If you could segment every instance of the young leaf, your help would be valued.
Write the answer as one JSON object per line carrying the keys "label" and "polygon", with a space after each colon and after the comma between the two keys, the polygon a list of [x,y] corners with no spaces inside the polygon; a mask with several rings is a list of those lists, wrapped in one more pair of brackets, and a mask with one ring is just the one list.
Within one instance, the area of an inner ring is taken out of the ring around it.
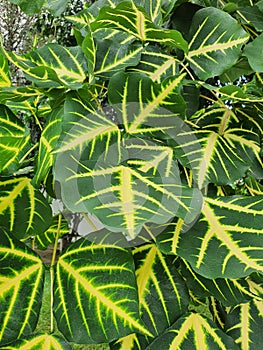
{"label": "young leaf", "polygon": [[44,276],[44,267],[39,256],[24,244],[15,239],[7,230],[0,228],[0,326],[0,346],[4,345],[25,335],[30,334],[34,331],[37,323],[40,310],[43,290]]}

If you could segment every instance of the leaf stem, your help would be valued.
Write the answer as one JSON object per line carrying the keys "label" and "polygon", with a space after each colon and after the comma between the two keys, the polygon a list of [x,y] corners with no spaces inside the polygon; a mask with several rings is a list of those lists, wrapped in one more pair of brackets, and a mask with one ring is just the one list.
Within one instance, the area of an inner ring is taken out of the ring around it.
{"label": "leaf stem", "polygon": [[58,241],[60,234],[61,224],[62,218],[62,214],[60,213],[58,217],[58,224],[55,242],[54,244],[52,257],[50,269],[50,333],[53,333],[54,331],[54,319],[53,310],[54,298],[53,294],[54,290],[54,268],[56,257],[57,251]]}

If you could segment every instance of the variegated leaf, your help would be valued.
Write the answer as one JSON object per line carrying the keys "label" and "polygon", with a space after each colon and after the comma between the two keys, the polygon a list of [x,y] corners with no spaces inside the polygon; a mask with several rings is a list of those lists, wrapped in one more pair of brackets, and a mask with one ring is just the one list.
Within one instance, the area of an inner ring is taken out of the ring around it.
{"label": "variegated leaf", "polygon": [[254,300],[249,303],[244,303],[234,307],[226,314],[225,321],[225,329],[226,333],[236,340],[235,341],[241,349],[248,350],[259,350],[262,346],[262,339],[261,335],[263,324],[263,300]]}
{"label": "variegated leaf", "polygon": [[34,334],[36,335],[31,335],[11,343],[0,349],[9,350],[16,350],[14,349],[21,350],[29,349],[32,350],[71,350],[72,348],[69,343],[66,342],[62,337],[55,334]]}
{"label": "variegated leaf", "polygon": [[160,245],[160,249],[170,253],[176,254],[188,261],[194,270],[203,276],[210,278],[231,278],[233,279],[246,276],[254,271],[262,273],[263,269],[262,249],[263,243],[263,231],[262,227],[263,213],[262,207],[263,200],[263,196],[251,197],[235,196],[231,197],[205,198],[201,216],[194,226],[182,233],[182,225],[175,224],[173,229],[169,228],[166,235],[163,233],[160,240],[157,236]]}
{"label": "variegated leaf", "polygon": [[233,17],[225,12],[213,7],[209,7],[197,11],[193,18],[189,34],[189,51],[186,55],[186,58],[195,73],[200,79],[205,80],[211,77],[222,74],[226,70],[232,66],[238,59],[241,54],[241,47],[248,41],[249,36],[242,28]]}
{"label": "variegated leaf", "polygon": [[220,185],[230,184],[244,175],[254,161],[261,163],[259,155],[260,149],[260,141],[258,131],[253,130],[251,123],[244,123],[240,127],[240,121],[233,111],[225,107],[213,107],[205,111],[200,111],[200,116],[196,123],[196,127],[193,129],[186,125],[182,129],[174,138],[176,145],[175,152],[184,166],[189,167],[193,170],[193,177],[199,188],[202,188],[210,182]]}
{"label": "variegated leaf", "polygon": [[[202,201],[202,194],[196,189],[192,189],[182,184],[176,163],[171,161],[171,150],[152,142],[149,146],[152,150],[151,155],[147,146],[138,153],[134,160],[134,150],[130,142],[126,148],[117,143],[109,147],[102,142],[95,150],[92,146],[69,152],[59,153],[57,157],[55,169],[55,178],[60,182],[62,198],[66,206],[73,212],[89,212],[97,216],[102,223],[112,231],[121,231],[133,239],[140,231],[143,224],[147,222],[164,223],[174,216],[178,216],[190,222],[199,214]],[[166,169],[161,168],[166,162]],[[137,139],[134,139],[135,145],[137,145]],[[133,153],[129,157],[129,150]],[[117,155],[120,154],[122,158]]]}
{"label": "variegated leaf", "polygon": [[216,326],[213,322],[201,314],[193,313],[189,313],[177,320],[169,329],[151,343],[145,350],[168,349],[182,349],[189,350],[187,349],[204,350],[212,349],[219,350],[234,350],[238,348],[233,339],[218,328]]}
{"label": "variegated leaf", "polygon": [[57,153],[60,153],[77,149],[81,150],[84,146],[89,146],[92,155],[93,150],[101,146],[101,152],[105,151],[111,142],[119,142],[120,138],[120,131],[118,126],[103,113],[94,109],[91,105],[81,99],[79,95],[71,92],[66,97],[64,107],[64,113],[63,117],[61,137],[57,146]]}
{"label": "variegated leaf", "polygon": [[109,100],[111,104],[117,112],[119,122],[128,134],[132,135],[141,134],[152,135],[149,133],[157,132],[161,134],[168,133],[173,134],[178,133],[178,129],[182,127],[180,118],[184,118],[185,112],[185,103],[180,93],[180,88],[185,75],[174,76],[167,79],[160,84],[153,82],[150,78],[143,74],[134,72],[128,73],[121,72],[114,75],[111,79],[109,85]]}
{"label": "variegated leaf", "polygon": [[143,7],[137,6],[133,2],[127,1],[123,1],[114,8],[108,7],[103,7],[95,21],[91,23],[91,28],[93,32],[100,28],[107,28],[114,29],[126,32],[131,35],[144,42],[148,41],[161,43],[168,46],[175,46],[185,51],[189,50],[187,43],[183,38],[181,33],[175,30],[165,30],[165,29],[155,25]]}
{"label": "variegated leaf", "polygon": [[204,277],[195,272],[187,262],[188,261],[184,261],[181,265],[181,270],[182,274],[185,279],[187,287],[191,291],[193,295],[199,298],[204,298],[209,296],[213,296],[225,306],[231,306],[250,301],[252,299],[256,297],[256,295],[250,291],[250,286],[246,279],[228,279],[224,278],[210,279]]}
{"label": "variegated leaf", "polygon": [[52,218],[52,222],[50,226],[46,231],[41,234],[37,235],[35,238],[35,243],[38,249],[43,250],[47,249],[48,246],[54,244],[56,239],[56,238],[60,238],[64,235],[68,234],[69,232],[69,225],[66,219],[62,218],[60,222],[60,220],[58,215]]}
{"label": "variegated leaf", "polygon": [[13,173],[18,170],[21,165],[20,162],[21,159],[26,153],[30,147],[30,137],[29,133],[24,125],[13,113],[9,108],[3,105],[0,105],[0,173],[7,174]]}
{"label": "variegated leaf", "polygon": [[120,247],[124,243],[122,234],[115,234],[114,238],[111,236],[100,241],[99,236],[105,236],[105,230],[96,233],[96,238],[91,242],[86,238],[81,239],[76,242],[59,258],[56,269],[55,289],[55,300],[54,311],[58,327],[67,339],[79,343],[93,343],[108,342],[135,332],[151,335],[142,322],[139,315],[139,306],[133,260],[130,250]]}
{"label": "variegated leaf", "polygon": [[[172,257],[164,257],[153,242],[148,244],[135,248],[133,252],[135,261],[141,316],[143,321],[154,336],[158,336],[186,311],[189,303],[189,297],[184,282],[178,273]],[[139,334],[133,334],[120,339],[109,345],[112,350],[143,350],[153,339]]]}
{"label": "variegated leaf", "polygon": [[8,62],[5,56],[0,52],[0,88],[10,87],[12,85],[11,78],[9,73],[9,69]]}
{"label": "variegated leaf", "polygon": [[262,196],[263,194],[263,184],[254,178],[255,177],[250,176],[245,179],[245,186],[247,189],[250,195],[255,196]]}
{"label": "variegated leaf", "polygon": [[45,181],[49,171],[52,166],[53,166],[54,158],[53,152],[57,143],[61,130],[61,125],[63,110],[63,108],[59,108],[57,109],[53,109],[52,113],[49,117],[47,122],[41,134],[41,137],[39,142],[39,146],[38,153],[35,165],[35,174],[32,182],[34,186],[39,187],[42,181]]}
{"label": "variegated leaf", "polygon": [[143,49],[142,45],[138,44],[124,44],[120,45],[117,41],[116,43],[111,40],[96,40],[96,52],[97,50],[96,65],[94,71],[94,75],[102,78],[107,79],[111,77],[115,72],[123,71],[126,67],[135,66],[139,63]]}
{"label": "variegated leaf", "polygon": [[5,51],[6,56],[12,63],[23,71],[28,79],[38,84],[38,86],[49,87],[59,87],[61,86],[72,89],[78,89],[83,86],[86,75],[86,62],[85,57],[80,47],[71,47],[67,48],[56,44],[47,44],[41,48],[33,51],[29,54],[25,55],[20,55]]}
{"label": "variegated leaf", "polygon": [[43,95],[43,91],[41,91],[41,89],[34,87],[30,86],[26,86],[28,87],[10,87],[4,88],[0,90],[0,102],[2,103],[6,103],[11,101],[14,102],[25,102],[25,101],[29,102],[33,101],[38,100],[39,97]]}
{"label": "variegated leaf", "polygon": [[155,82],[160,83],[167,78],[171,76],[175,76],[178,72],[178,64],[176,60],[173,56],[165,54],[159,49],[153,46],[147,46],[142,53],[140,63],[135,67],[129,68],[129,71],[133,71],[143,73],[147,75]]}
{"label": "variegated leaf", "polygon": [[42,194],[33,187],[30,182],[30,178],[22,177],[15,178],[3,179],[0,182],[0,225],[7,228],[19,239],[28,237],[32,235],[33,236],[45,231],[50,225],[52,218],[51,208]]}
{"label": "variegated leaf", "polygon": [[43,289],[44,275],[44,267],[39,256],[24,244],[15,239],[7,230],[0,228],[0,346],[2,346],[33,332],[37,323],[41,305],[41,301]]}

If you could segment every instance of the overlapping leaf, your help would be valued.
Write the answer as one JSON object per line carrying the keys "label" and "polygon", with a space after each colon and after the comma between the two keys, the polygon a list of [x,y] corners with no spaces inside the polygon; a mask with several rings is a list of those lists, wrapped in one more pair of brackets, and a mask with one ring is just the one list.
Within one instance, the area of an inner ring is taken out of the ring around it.
{"label": "overlapping leaf", "polygon": [[189,313],[179,319],[165,332],[151,343],[145,350],[168,349],[197,349],[195,350],[214,349],[220,350],[239,349],[232,338],[224,333],[212,323],[212,321],[199,314],[193,313]]}
{"label": "overlapping leaf", "polygon": [[187,60],[197,76],[203,80],[221,74],[235,63],[241,54],[241,48],[249,38],[249,36],[242,28],[232,16],[214,7],[208,7],[200,10],[194,15],[190,29],[189,36],[189,51],[186,56]]}
{"label": "overlapping leaf", "polygon": [[163,234],[158,238],[162,251],[162,244],[166,252],[170,248],[170,253],[178,254],[189,262],[194,270],[204,276],[210,278],[237,278],[246,276],[255,271],[262,273],[263,269],[262,251],[263,233],[262,227],[263,213],[262,208],[263,196],[251,197],[238,197],[205,198],[201,218],[186,232],[181,232],[181,227],[176,225],[167,230],[167,236]]}
{"label": "overlapping leaf", "polygon": [[[122,231],[132,239],[140,232],[142,225],[148,221],[158,223],[164,223],[174,216],[178,216],[190,222],[199,214],[202,201],[201,193],[196,189],[192,189],[182,185],[177,166],[170,157],[172,153],[169,148],[156,145],[153,141],[150,145],[146,144],[144,150],[142,144],[135,141],[128,144],[127,149],[117,144],[113,145],[106,150],[87,148],[73,152],[60,153],[57,157],[55,171],[55,177],[61,183],[62,198],[66,206],[74,212],[89,212],[95,214],[105,226],[114,231]],[[137,144],[141,149],[135,160],[134,153]],[[123,158],[117,157],[119,152]],[[153,151],[150,155],[149,148]],[[128,151],[133,152],[129,155]]]}
{"label": "overlapping leaf", "polygon": [[31,335],[23,338],[5,346],[3,349],[8,350],[16,350],[14,349],[22,350],[26,349],[37,350],[71,350],[72,348],[62,337],[54,334],[37,334],[35,335]]}
{"label": "overlapping leaf", "polygon": [[[176,320],[180,316],[187,310],[189,298],[184,282],[177,272],[173,260],[168,257],[163,256],[154,243],[150,243],[134,249],[134,256],[136,267],[136,273],[141,314],[142,319],[152,334],[156,336],[160,334]],[[144,349],[152,340],[152,338],[148,338],[138,334],[132,334],[111,344],[111,349],[116,350],[122,350],[127,349],[131,350],[140,349]]]}
{"label": "overlapping leaf", "polygon": [[58,214],[57,216],[52,217],[52,222],[50,226],[46,231],[41,234],[37,235],[35,238],[35,243],[38,249],[45,250],[50,245],[54,244],[56,239],[56,237],[60,238],[64,235],[69,233],[69,226],[67,221],[64,217],[60,222]]}
{"label": "overlapping leaf", "polygon": [[226,316],[225,323],[225,330],[231,337],[235,339],[235,342],[239,345],[241,349],[256,350],[260,349],[262,345],[262,340],[261,335],[263,324],[263,301],[254,300],[249,303],[244,303],[232,308]]}
{"label": "overlapping leaf", "polygon": [[19,169],[20,165],[20,161],[30,147],[30,136],[28,132],[23,124],[13,113],[9,108],[3,105],[0,105],[0,173],[12,173]]}
{"label": "overlapping leaf", "polygon": [[133,68],[129,68],[129,71],[134,71],[138,72],[143,73],[149,76],[154,82],[161,83],[162,81],[170,76],[175,76],[177,72],[177,62],[175,58],[162,52],[161,50],[153,46],[148,46],[143,51],[139,65]]}
{"label": "overlapping leaf", "polygon": [[201,113],[196,128],[192,130],[189,126],[185,125],[182,130],[174,138],[177,144],[175,151],[183,165],[189,167],[193,170],[193,176],[200,189],[210,182],[220,185],[225,184],[229,184],[242,177],[255,160],[261,163],[259,155],[260,149],[260,143],[258,131],[254,131],[251,123],[243,123],[242,127],[237,117],[230,109],[225,107],[216,107]]}
{"label": "overlapping leaf", "polygon": [[35,165],[36,169],[35,174],[33,180],[33,185],[39,187],[42,180],[44,182],[46,178],[50,169],[53,165],[53,159],[54,157],[52,153],[54,150],[61,132],[61,125],[63,109],[59,108],[60,109],[53,109],[52,113],[49,118],[41,134],[41,137],[39,142],[39,146],[37,159]]}
{"label": "overlapping leaf", "polygon": [[28,247],[14,238],[7,230],[0,228],[0,346],[20,338],[24,335],[31,334],[35,329],[41,305],[41,301],[43,289],[44,275],[44,268],[41,259]]}
{"label": "overlapping leaf", "polygon": [[117,233],[110,241],[99,241],[99,234],[104,235],[105,231],[97,232],[97,240],[92,242],[87,239],[81,239],[72,245],[59,259],[56,269],[55,292],[55,301],[54,310],[58,326],[67,339],[80,343],[92,343],[108,342],[114,339],[125,336],[133,332],[151,335],[140,320],[139,311],[139,306],[133,261],[131,252],[127,249],[121,247],[123,236]]}
{"label": "overlapping leaf", "polygon": [[117,110],[119,123],[124,127],[126,133],[133,135],[140,134],[141,135],[154,132],[169,133],[173,135],[181,126],[182,121],[178,118],[183,118],[185,114],[185,103],[180,93],[180,88],[185,75],[174,76],[165,80],[161,84],[155,83],[148,77],[144,74],[132,72],[130,73],[123,73],[122,72],[114,75],[110,81],[108,94],[111,105]]}
{"label": "overlapping leaf", "polygon": [[97,51],[96,63],[94,69],[94,75],[102,78],[107,79],[115,73],[123,70],[127,67],[131,66],[135,66],[139,63],[143,49],[142,45],[128,44],[120,44],[119,42],[115,42],[111,40],[96,40],[96,53]]}
{"label": "overlapping leaf", "polygon": [[114,8],[108,7],[103,7],[95,21],[91,25],[92,32],[100,28],[107,28],[114,29],[126,32],[129,34],[134,36],[143,42],[149,41],[154,42],[158,42],[168,46],[175,46],[185,51],[188,49],[187,42],[183,38],[180,32],[173,30],[166,30],[155,25],[151,20],[149,16],[143,7],[137,6],[132,2],[128,1],[124,1]]}
{"label": "overlapping leaf", "polygon": [[238,304],[247,302],[251,300],[257,296],[250,291],[250,286],[246,279],[225,279],[221,278],[215,279],[208,279],[194,272],[188,263],[185,261],[181,265],[181,272],[185,279],[187,286],[193,295],[199,298],[204,298],[209,296],[213,296],[225,306],[233,306]]}
{"label": "overlapping leaf", "polygon": [[8,59],[15,65],[23,71],[28,79],[36,83],[40,86],[47,87],[56,87],[63,86],[72,89],[77,89],[81,88],[86,77],[86,63],[84,55],[80,47],[71,47],[67,48],[56,44],[47,44],[41,48],[33,51],[29,54],[25,55],[20,55],[6,51],[5,53]]}
{"label": "overlapping leaf", "polygon": [[7,227],[18,239],[39,234],[45,231],[49,226],[52,219],[52,215],[50,206],[40,192],[34,189],[30,182],[30,178],[23,177],[4,179],[0,181],[0,226]]}

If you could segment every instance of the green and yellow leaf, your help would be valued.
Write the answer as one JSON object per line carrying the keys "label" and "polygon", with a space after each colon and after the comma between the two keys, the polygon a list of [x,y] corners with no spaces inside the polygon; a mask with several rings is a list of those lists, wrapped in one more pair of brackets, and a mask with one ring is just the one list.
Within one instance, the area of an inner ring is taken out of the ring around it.
{"label": "green and yellow leaf", "polygon": [[180,256],[190,263],[193,269],[201,275],[208,278],[229,278],[234,279],[246,276],[253,272],[258,272],[262,273],[263,269],[262,251],[263,241],[263,231],[262,227],[263,213],[262,207],[263,200],[262,196],[251,197],[241,196],[229,197],[205,198],[201,217],[194,225],[183,232],[180,225],[176,224],[167,231],[167,236],[163,232],[159,241],[160,249],[164,249]]}
{"label": "green and yellow leaf", "polygon": [[0,347],[33,332],[37,323],[40,310],[44,279],[44,267],[39,256],[24,244],[15,239],[7,230],[0,228]]}
{"label": "green and yellow leaf", "polygon": [[216,76],[221,74],[233,65],[241,55],[241,47],[248,41],[249,36],[232,16],[214,7],[209,7],[197,11],[193,18],[189,33],[189,51],[186,55],[186,59],[195,73],[200,79],[205,80],[211,77]]}
{"label": "green and yellow leaf", "polygon": [[178,349],[184,349],[207,350],[212,349],[223,350],[238,349],[238,346],[235,344],[233,339],[218,328],[216,326],[213,322],[204,316],[196,313],[189,313],[179,319],[168,329],[151,343],[145,350],[167,349],[171,350]]}
{"label": "green and yellow leaf", "polygon": [[119,234],[115,234],[114,238],[107,241],[99,239],[108,233],[103,230],[97,233],[97,238],[92,241],[84,238],[71,245],[69,249],[59,258],[56,269],[55,289],[55,300],[54,311],[59,329],[69,341],[80,343],[94,343],[108,342],[135,332],[151,336],[151,334],[144,326],[139,315],[139,306],[133,261],[131,253],[128,249],[121,247],[123,236]]}
{"label": "green and yellow leaf", "polygon": [[11,78],[9,73],[9,69],[8,62],[5,56],[0,52],[0,88],[4,88],[9,87],[12,85]]}
{"label": "green and yellow leaf", "polygon": [[31,185],[30,178],[23,177],[3,179],[0,182],[0,226],[6,227],[8,229],[19,239],[37,235],[46,230],[51,223],[52,217],[51,207],[47,202],[44,196]]}

